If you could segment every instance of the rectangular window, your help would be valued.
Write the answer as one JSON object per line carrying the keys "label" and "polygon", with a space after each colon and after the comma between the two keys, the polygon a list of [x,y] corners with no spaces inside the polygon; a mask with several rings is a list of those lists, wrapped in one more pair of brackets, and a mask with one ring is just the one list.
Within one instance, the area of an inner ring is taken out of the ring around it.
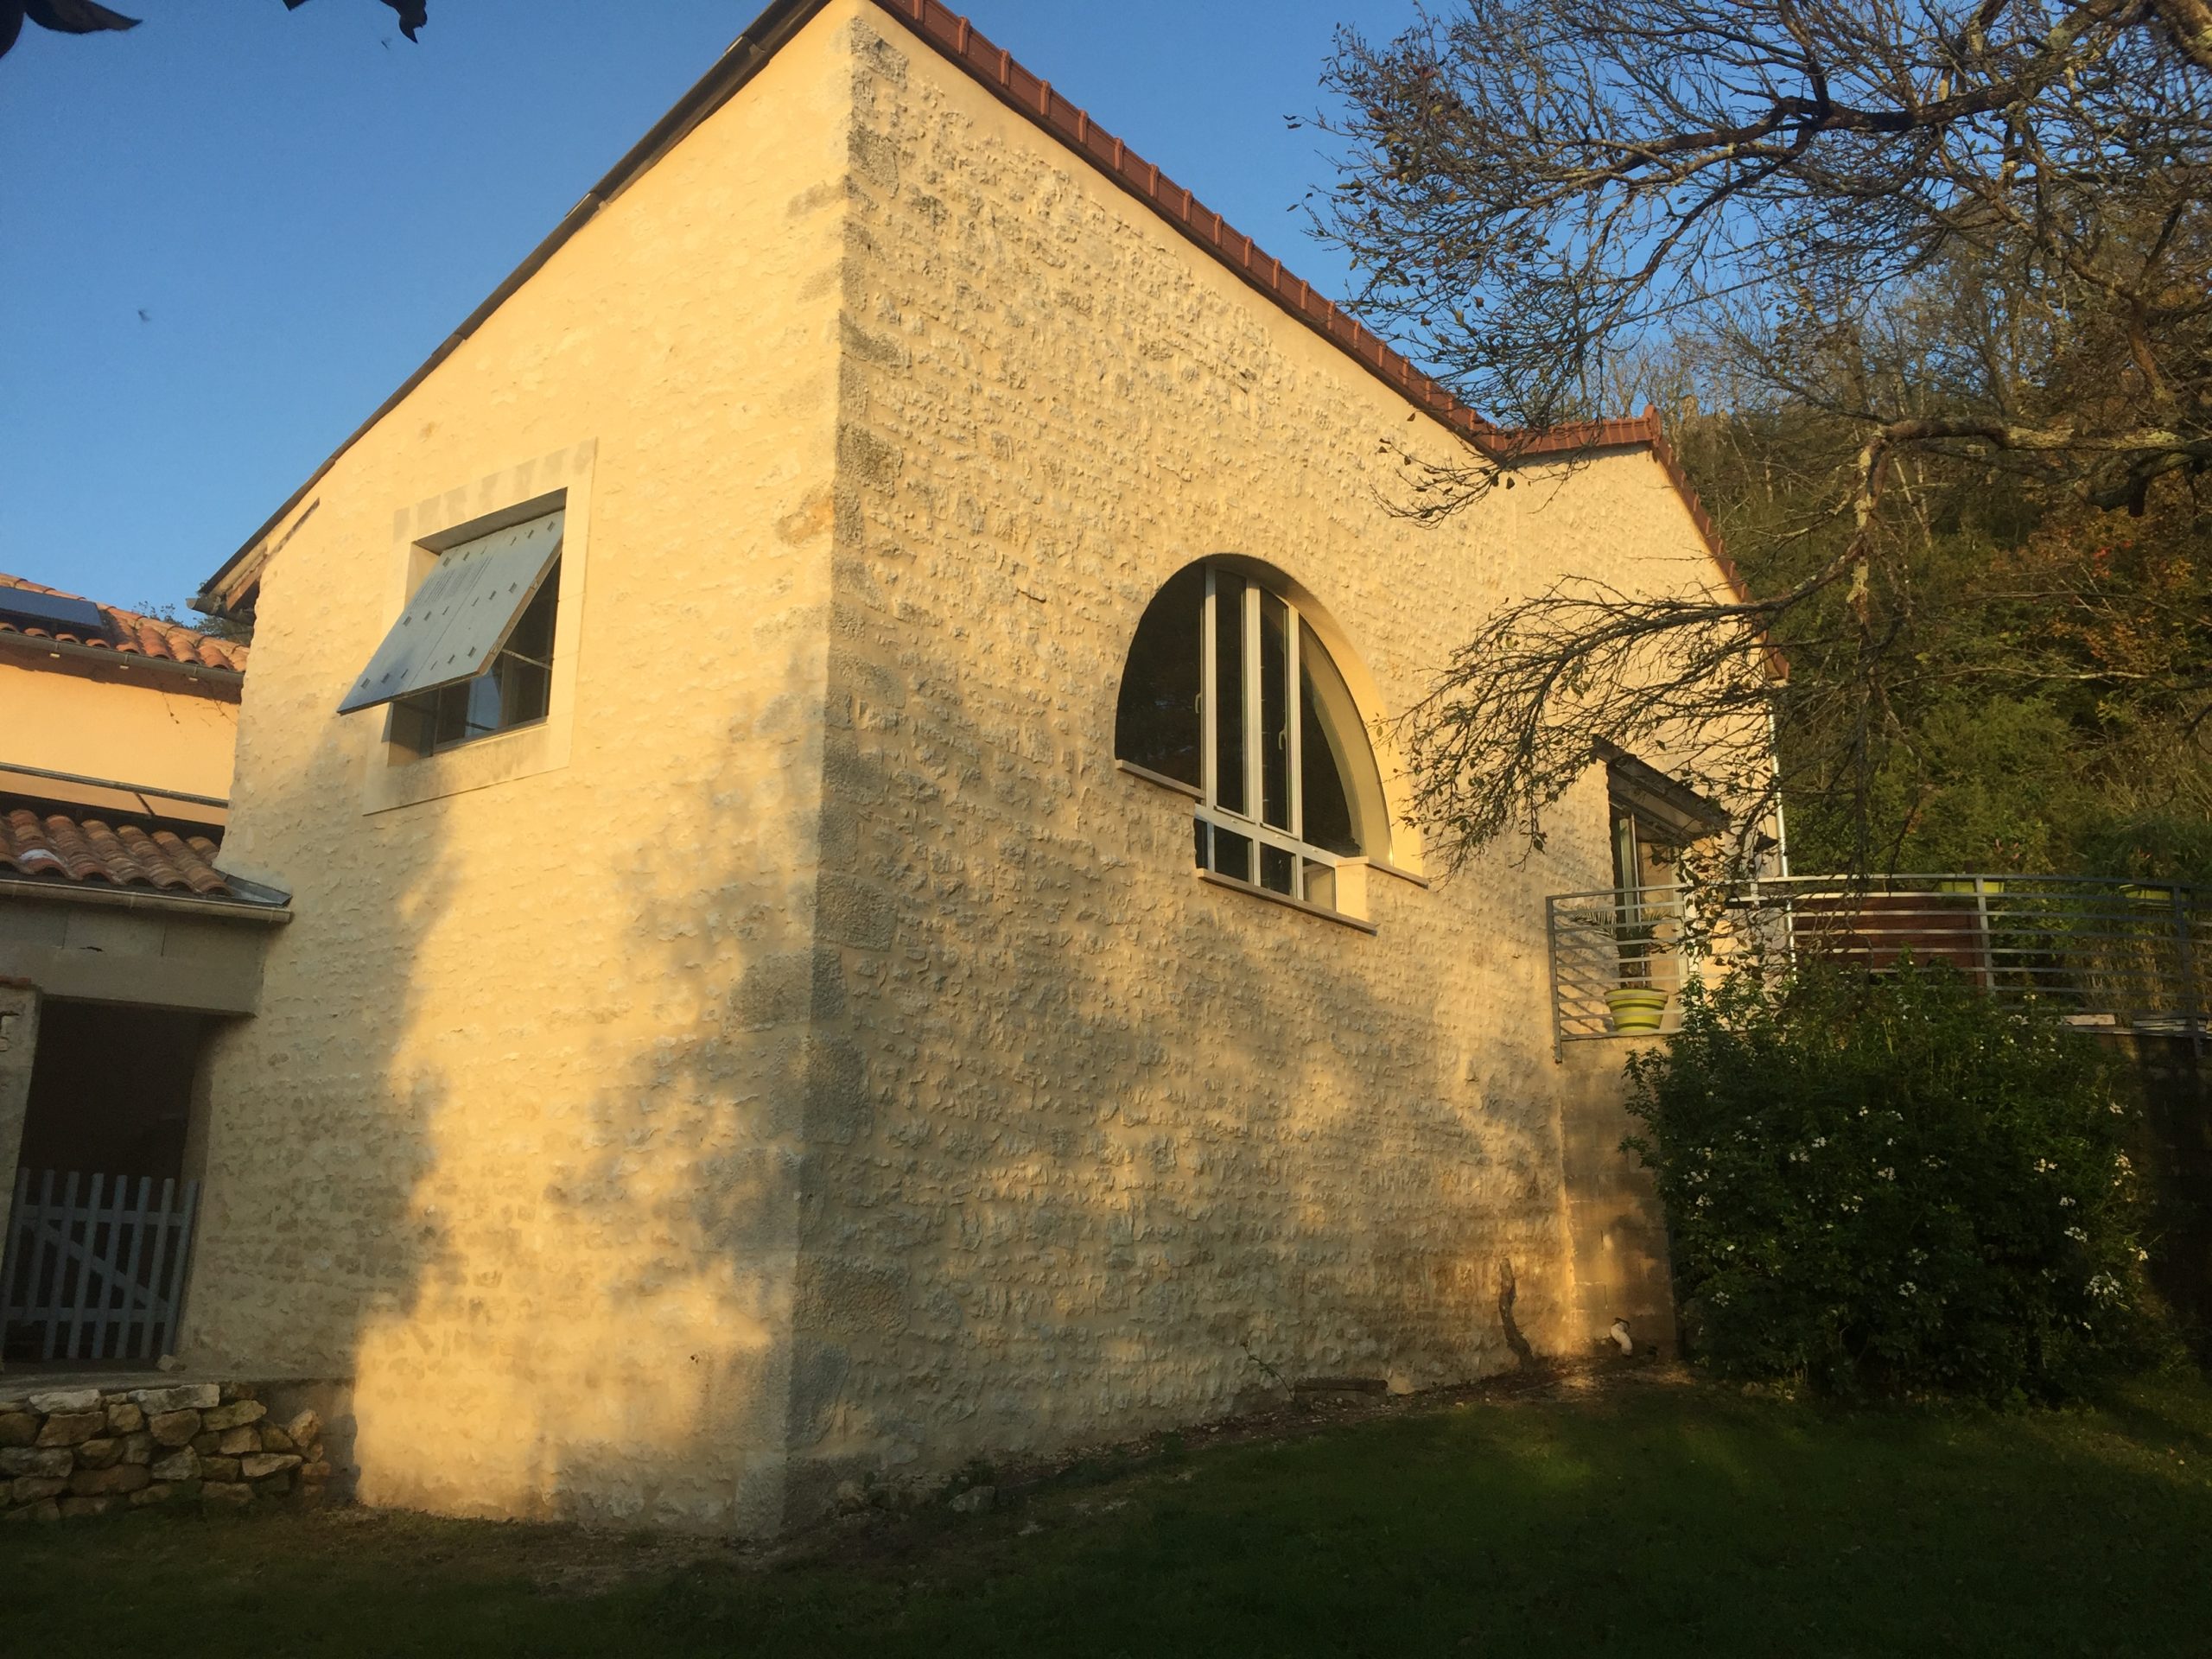
{"label": "rectangular window", "polygon": [[543,721],[549,711],[559,567],[557,561],[488,670],[472,679],[396,699],[391,705],[392,740],[418,753],[429,753]]}
{"label": "rectangular window", "polygon": [[1211,867],[1217,873],[1249,883],[1253,880],[1252,860],[1254,843],[1250,838],[1218,826],[1212,828],[1213,861]]}
{"label": "rectangular window", "polygon": [[423,753],[543,720],[548,710],[564,512],[556,512],[467,541],[442,551],[340,707],[340,714],[391,704],[394,739]]}

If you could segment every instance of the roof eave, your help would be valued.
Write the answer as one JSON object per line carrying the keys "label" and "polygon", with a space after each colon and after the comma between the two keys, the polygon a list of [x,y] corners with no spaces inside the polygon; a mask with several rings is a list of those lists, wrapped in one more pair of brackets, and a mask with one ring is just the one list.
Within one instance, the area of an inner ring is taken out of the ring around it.
{"label": "roof eave", "polygon": [[56,877],[29,877],[0,873],[0,899],[33,899],[112,908],[152,911],[234,921],[268,927],[288,925],[293,914],[288,905],[275,905],[238,897],[214,896],[116,884],[97,883]]}
{"label": "roof eave", "polygon": [[128,674],[144,674],[151,678],[192,682],[234,701],[240,696],[245,674],[240,671],[152,656],[148,653],[48,639],[11,630],[0,632],[0,653],[35,658],[80,667],[93,667]]}

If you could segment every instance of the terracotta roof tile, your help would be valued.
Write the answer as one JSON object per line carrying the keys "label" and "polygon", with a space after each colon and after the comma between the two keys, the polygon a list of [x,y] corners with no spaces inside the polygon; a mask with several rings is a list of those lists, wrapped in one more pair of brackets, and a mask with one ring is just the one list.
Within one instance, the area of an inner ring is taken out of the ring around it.
{"label": "terracotta roof tile", "polygon": [[118,824],[78,811],[36,810],[22,806],[0,814],[0,874],[79,884],[98,884],[216,898],[238,897],[214,863],[219,842],[201,834],[182,835],[158,825],[149,830],[130,823]]}
{"label": "terracotta roof tile", "polygon": [[[128,610],[102,604],[98,606],[106,626],[98,634],[80,634],[65,630],[49,631],[0,615],[0,634],[10,633],[159,659],[243,673],[249,652],[243,644],[217,639],[197,631]],[[81,596],[0,572],[0,587],[72,598]]]}

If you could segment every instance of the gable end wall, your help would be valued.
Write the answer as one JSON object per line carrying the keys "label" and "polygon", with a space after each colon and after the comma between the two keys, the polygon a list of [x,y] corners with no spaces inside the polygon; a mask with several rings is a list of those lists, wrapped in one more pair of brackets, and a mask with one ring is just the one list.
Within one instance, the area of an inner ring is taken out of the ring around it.
{"label": "gable end wall", "polygon": [[[1275,563],[1326,605],[1379,683],[1386,713],[1405,708],[1483,613],[1573,568],[1641,588],[1709,579],[1711,560],[1664,472],[1639,451],[1530,474],[1440,531],[1417,528],[1378,504],[1377,439],[1406,434],[1409,406],[868,5],[827,13],[858,42],[852,212],[840,329],[839,463],[823,817],[823,938],[837,953],[840,1018],[817,1027],[840,1105],[808,1143],[795,1313],[790,1513],[817,1513],[842,1481],[950,1471],[970,1456],[1039,1452],[1219,1415],[1280,1378],[1355,1372],[1427,1387],[1508,1368],[1519,1339],[1552,1353],[1586,1345],[1586,1308],[1635,1283],[1653,1331],[1665,1306],[1656,1235],[1570,1213],[1562,1149],[1590,1110],[1618,1113],[1618,1066],[1557,1068],[1551,1055],[1542,895],[1607,880],[1603,781],[1564,803],[1552,851],[1516,868],[1504,856],[1435,889],[1374,877],[1374,937],[1199,884],[1192,874],[1188,802],[1114,769],[1113,709],[1124,650],[1152,593],[1188,560],[1230,552]],[[1609,1294],[1577,1290],[1577,1233]],[[1509,1332],[1499,1300],[1507,1274],[1517,1289]]]}

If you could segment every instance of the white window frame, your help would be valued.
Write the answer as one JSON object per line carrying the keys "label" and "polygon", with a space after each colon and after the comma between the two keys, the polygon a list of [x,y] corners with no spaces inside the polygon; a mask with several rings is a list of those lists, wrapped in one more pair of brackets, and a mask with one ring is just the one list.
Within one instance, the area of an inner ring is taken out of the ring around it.
{"label": "white window frame", "polygon": [[[1333,914],[1345,914],[1344,867],[1369,862],[1364,857],[1348,858],[1308,844],[1303,839],[1302,733],[1305,709],[1301,652],[1305,620],[1294,600],[1247,573],[1236,572],[1242,581],[1243,800],[1251,810],[1249,816],[1220,805],[1219,722],[1217,718],[1219,563],[1207,561],[1201,628],[1200,708],[1202,788],[1196,817],[1209,827],[1208,861],[1200,868],[1212,879]],[[1287,830],[1265,823],[1260,614],[1263,591],[1285,606],[1289,827]],[[1212,868],[1211,832],[1218,828],[1254,842],[1255,866],[1249,880]],[[1269,845],[1293,856],[1292,891],[1287,894],[1261,883],[1257,864],[1258,849]],[[1305,899],[1308,863],[1329,868],[1337,887],[1337,903],[1325,906]]]}

